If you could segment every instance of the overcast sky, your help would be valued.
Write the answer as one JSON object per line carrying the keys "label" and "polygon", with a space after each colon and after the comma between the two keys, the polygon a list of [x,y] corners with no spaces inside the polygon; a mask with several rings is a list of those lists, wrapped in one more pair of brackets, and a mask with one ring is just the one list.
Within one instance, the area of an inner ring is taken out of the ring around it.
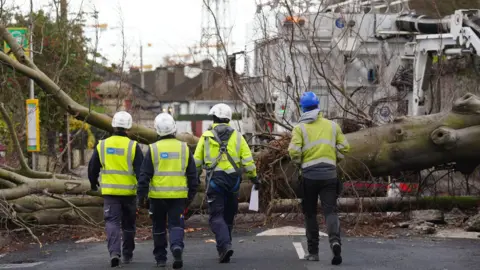
{"label": "overcast sky", "polygon": [[[118,28],[123,20],[127,46],[128,62],[134,65],[139,65],[139,46],[141,38],[143,44],[151,43],[152,47],[144,48],[144,65],[151,64],[156,67],[161,63],[165,54],[179,54],[188,53],[187,46],[198,44],[201,34],[202,0],[75,0],[69,0],[70,17],[80,10],[92,12],[96,9],[99,13],[99,23],[107,23],[110,29],[100,32],[99,49],[102,54],[108,58],[110,62],[119,62],[122,54],[121,33]],[[234,44],[232,51],[244,50],[245,43],[251,43],[251,38],[247,38],[247,29],[253,19],[256,7],[255,0],[228,0],[232,30],[231,34]],[[46,6],[54,0],[33,0],[34,10],[43,8],[48,11],[54,11]],[[25,13],[29,10],[30,0],[13,0],[14,4],[22,7]],[[87,36],[94,38],[95,30],[91,28],[86,30]],[[93,24],[92,18],[88,21]]]}

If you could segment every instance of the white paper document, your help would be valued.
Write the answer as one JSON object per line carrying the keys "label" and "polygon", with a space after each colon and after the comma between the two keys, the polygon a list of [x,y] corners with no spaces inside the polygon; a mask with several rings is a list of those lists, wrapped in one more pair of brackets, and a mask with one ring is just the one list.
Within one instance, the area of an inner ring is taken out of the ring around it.
{"label": "white paper document", "polygon": [[252,186],[252,189],[250,197],[249,210],[256,211],[258,212],[259,208],[259,193],[257,189],[256,191],[254,186]]}

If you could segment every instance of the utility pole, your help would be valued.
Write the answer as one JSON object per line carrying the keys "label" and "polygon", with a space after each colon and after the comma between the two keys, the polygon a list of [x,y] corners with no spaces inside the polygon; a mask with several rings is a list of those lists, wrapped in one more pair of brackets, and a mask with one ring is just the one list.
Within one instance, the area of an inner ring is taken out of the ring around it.
{"label": "utility pole", "polygon": [[[34,52],[33,51],[33,33],[34,29],[33,10],[33,0],[30,0],[30,12],[29,35],[30,43],[29,41],[30,58],[33,63]],[[29,79],[29,88],[30,86],[29,95],[30,99],[34,99],[35,98],[34,87],[34,83],[33,79]],[[37,154],[34,152],[32,152],[32,170],[36,170],[37,168]]]}
{"label": "utility pole", "polygon": [[[67,111],[65,114],[65,124],[66,140],[67,162],[67,170],[70,171],[72,167],[71,147],[71,143],[70,140],[71,140],[69,128],[69,115]],[[68,12],[68,7],[67,0],[60,0],[60,15],[61,25],[62,25],[64,29],[66,29],[66,25],[68,22]]]}
{"label": "utility pole", "polygon": [[143,45],[144,44],[140,43],[140,74],[141,84],[141,88],[144,89],[145,87],[144,77],[143,66]]}

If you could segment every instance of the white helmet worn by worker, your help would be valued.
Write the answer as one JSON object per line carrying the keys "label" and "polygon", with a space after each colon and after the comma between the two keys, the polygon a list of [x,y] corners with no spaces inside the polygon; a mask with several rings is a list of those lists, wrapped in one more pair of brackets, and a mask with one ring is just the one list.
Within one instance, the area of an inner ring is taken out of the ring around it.
{"label": "white helmet worn by worker", "polygon": [[232,120],[232,112],[231,108],[227,104],[221,103],[220,103],[213,106],[208,114],[209,115],[213,115],[219,118],[223,119],[227,119]]}
{"label": "white helmet worn by worker", "polygon": [[116,128],[120,128],[129,129],[132,127],[132,117],[128,112],[124,111],[120,111],[114,114],[112,121],[112,127]]}
{"label": "white helmet worn by worker", "polygon": [[171,115],[167,113],[161,113],[154,119],[154,124],[156,131],[159,136],[164,136],[168,135],[173,134],[176,132],[176,126],[175,121]]}

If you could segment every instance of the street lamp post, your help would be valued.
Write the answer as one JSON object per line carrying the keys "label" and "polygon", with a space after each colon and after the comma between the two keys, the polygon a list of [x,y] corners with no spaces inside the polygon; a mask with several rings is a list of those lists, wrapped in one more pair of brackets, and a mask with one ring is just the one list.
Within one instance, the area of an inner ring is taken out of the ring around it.
{"label": "street lamp post", "polygon": [[[33,33],[34,29],[33,12],[33,4],[34,3],[30,2],[30,25],[29,23],[30,29],[29,38],[30,40],[29,45],[30,57],[32,64],[33,62],[34,55],[33,48]],[[34,83],[33,79],[29,79],[29,87],[30,87],[29,91],[29,95],[30,99],[34,99],[35,98],[34,87]],[[36,171],[37,165],[36,158],[37,156],[35,152],[32,152],[32,169]]]}
{"label": "street lamp post", "polygon": [[144,89],[145,87],[144,77],[143,66],[143,46],[144,45],[140,44],[140,74],[141,84],[141,88]]}

